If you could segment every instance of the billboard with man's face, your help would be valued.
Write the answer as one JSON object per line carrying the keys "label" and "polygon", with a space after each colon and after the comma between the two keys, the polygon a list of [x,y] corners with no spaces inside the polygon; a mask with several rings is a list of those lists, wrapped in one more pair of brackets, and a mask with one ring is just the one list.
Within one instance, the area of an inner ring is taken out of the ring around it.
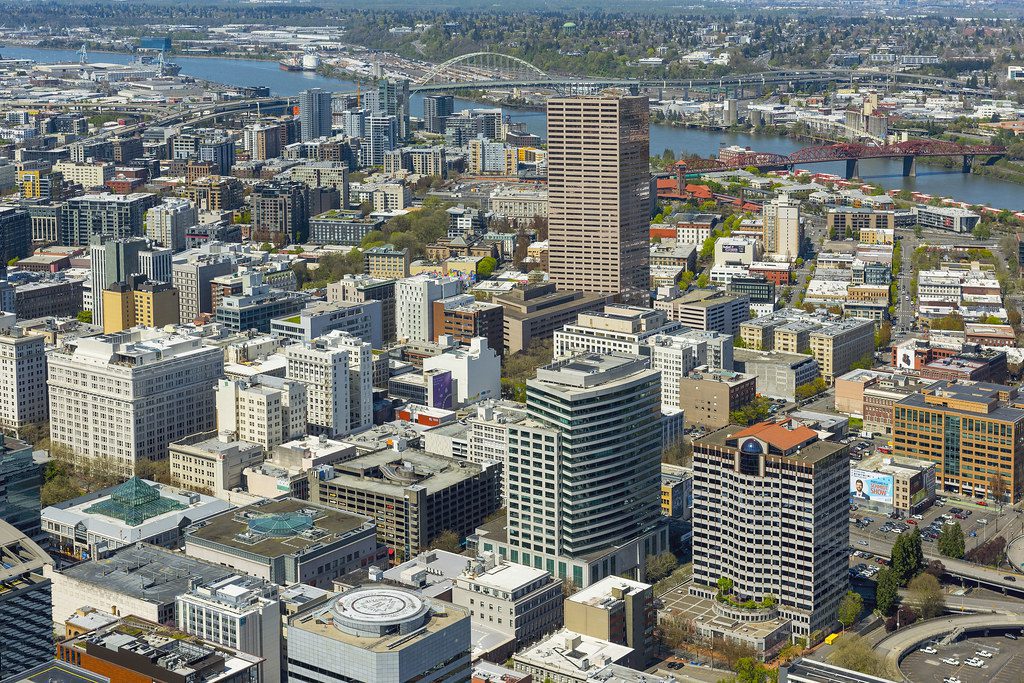
{"label": "billboard with man's face", "polygon": [[852,500],[862,500],[891,505],[893,504],[894,479],[892,475],[858,469],[850,469],[850,496]]}

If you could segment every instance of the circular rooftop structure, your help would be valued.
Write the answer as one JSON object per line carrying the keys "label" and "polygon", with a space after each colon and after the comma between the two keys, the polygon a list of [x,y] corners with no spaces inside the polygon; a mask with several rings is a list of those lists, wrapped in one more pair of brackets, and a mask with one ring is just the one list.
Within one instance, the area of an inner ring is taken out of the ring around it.
{"label": "circular rooftop structure", "polygon": [[763,447],[760,442],[752,438],[744,442],[741,447],[741,452],[750,455],[759,455],[763,453]]}
{"label": "circular rooftop structure", "polygon": [[402,634],[411,632],[421,627],[425,622],[431,610],[431,606],[418,595],[410,591],[399,588],[385,587],[368,587],[348,591],[337,598],[331,608],[335,626],[346,633],[364,637],[378,637],[395,633]]}
{"label": "circular rooftop structure", "polygon": [[294,536],[313,527],[315,522],[312,516],[297,512],[273,514],[253,518],[248,521],[249,530],[253,533],[274,537],[287,537]]}

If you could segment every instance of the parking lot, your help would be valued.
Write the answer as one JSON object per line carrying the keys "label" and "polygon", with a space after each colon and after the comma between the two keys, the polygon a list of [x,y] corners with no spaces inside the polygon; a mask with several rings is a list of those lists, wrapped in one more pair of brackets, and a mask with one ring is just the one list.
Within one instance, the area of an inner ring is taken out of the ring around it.
{"label": "parking lot", "polygon": [[[1001,636],[969,638],[947,646],[929,643],[928,647],[935,649],[936,653],[928,653],[919,649],[903,659],[901,669],[908,678],[916,683],[941,683],[950,678],[957,678],[963,683],[1019,683],[1024,680],[1024,640],[1011,640]],[[979,667],[970,666],[965,662],[972,657],[984,663]],[[988,652],[991,657],[978,656],[977,652]],[[958,661],[958,664],[950,664],[942,660]]]}
{"label": "parking lot", "polygon": [[856,504],[851,505],[850,516],[851,542],[855,544],[857,537],[865,537],[890,543],[894,541],[897,535],[916,526],[923,532],[925,543],[934,543],[943,520],[938,519],[946,514],[950,521],[959,523],[965,534],[965,547],[968,551],[1000,533],[1008,540],[1019,534],[1024,526],[1024,518],[1015,508],[1004,508],[1001,514],[993,505],[981,505],[956,500],[950,496],[944,503],[938,502],[920,515],[920,519],[914,518],[894,520],[882,513],[874,512]]}

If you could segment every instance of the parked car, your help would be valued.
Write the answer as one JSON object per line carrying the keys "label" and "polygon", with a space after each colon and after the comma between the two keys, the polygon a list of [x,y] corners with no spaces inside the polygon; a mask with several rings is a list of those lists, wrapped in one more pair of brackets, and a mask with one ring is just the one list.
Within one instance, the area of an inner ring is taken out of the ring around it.
{"label": "parked car", "polygon": [[1017,579],[1013,576],[1011,575],[1007,575],[1003,577],[1003,579],[1009,582],[1015,582],[1016,580]]}
{"label": "parked car", "polygon": [[993,657],[993,653],[986,650],[980,650],[976,651],[975,655],[981,657],[988,659]]}
{"label": "parked car", "polygon": [[948,657],[950,658],[945,658],[941,660],[944,663],[951,666],[958,666],[961,664],[960,660],[953,657]]}
{"label": "parked car", "polygon": [[922,647],[920,651],[927,654],[935,654],[939,651],[933,647],[929,645],[930,646]]}
{"label": "parked car", "polygon": [[916,514],[912,516],[912,519],[919,520],[923,520],[923,515],[919,514]]}

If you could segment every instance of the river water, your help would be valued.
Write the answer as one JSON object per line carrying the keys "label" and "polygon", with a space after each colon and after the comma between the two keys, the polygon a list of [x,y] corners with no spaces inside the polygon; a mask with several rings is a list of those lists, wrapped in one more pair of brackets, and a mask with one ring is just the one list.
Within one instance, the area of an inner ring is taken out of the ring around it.
{"label": "river water", "polygon": [[[1024,210],[1024,186],[988,177],[965,174],[948,169],[919,164],[917,178],[902,177],[902,159],[861,161],[860,168],[861,178],[884,186],[952,197],[960,201],[1016,210]],[[309,72],[289,72],[281,70],[275,61],[175,56],[172,60],[181,65],[183,75],[235,86],[267,86],[274,95],[290,96],[314,86],[337,91],[356,91],[354,82],[328,78]],[[678,156],[694,154],[702,156],[714,155],[722,144],[748,146],[757,151],[787,154],[806,146],[805,142],[784,137],[710,131],[659,125],[651,125],[651,153],[658,154],[669,148]],[[32,59],[41,63],[78,62],[78,53],[68,50],[47,50],[15,46],[0,49],[4,57]],[[525,122],[531,132],[545,136],[546,114],[505,107],[514,120]],[[89,54],[91,62],[127,63],[131,58],[129,54],[97,53]],[[845,172],[845,163],[811,164],[807,169],[841,175]],[[456,110],[485,106],[468,100],[456,99]],[[411,109],[414,116],[422,114],[422,96],[414,96]]]}

